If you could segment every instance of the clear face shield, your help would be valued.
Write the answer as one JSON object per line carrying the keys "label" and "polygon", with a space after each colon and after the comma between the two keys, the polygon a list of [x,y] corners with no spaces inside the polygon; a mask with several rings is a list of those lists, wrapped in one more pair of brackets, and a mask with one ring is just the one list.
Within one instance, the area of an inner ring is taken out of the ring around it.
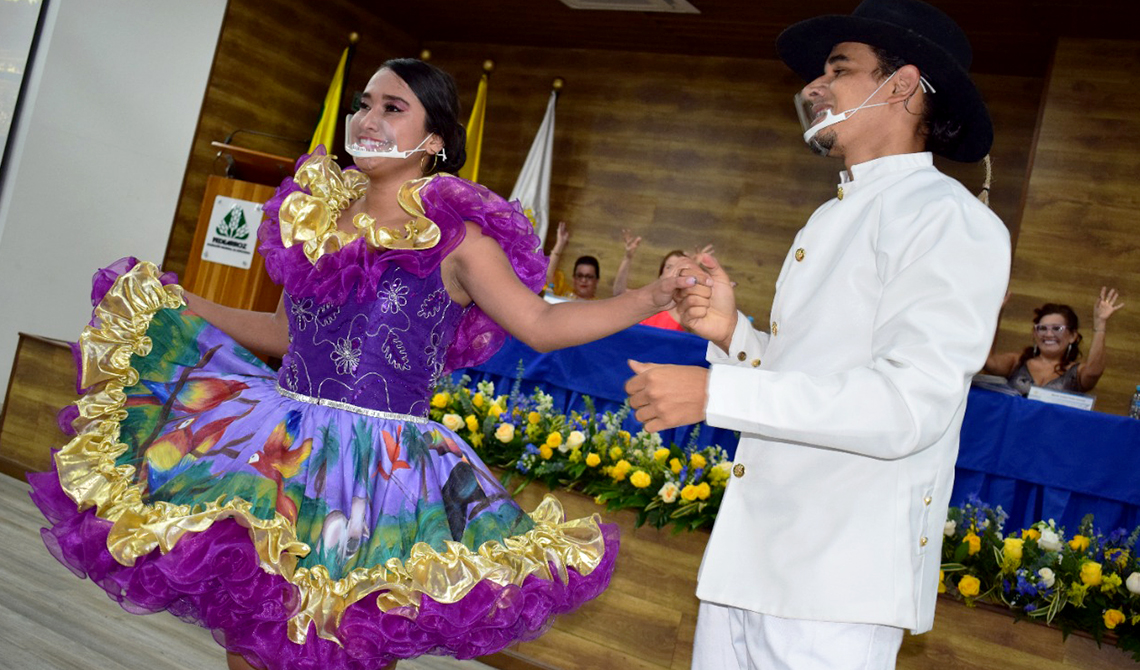
{"label": "clear face shield", "polygon": [[[347,115],[346,119],[345,138],[345,148],[348,154],[356,158],[385,158],[404,159],[417,152],[426,151],[423,147],[433,135],[429,133],[414,149],[402,151],[397,145],[396,134],[386,121],[380,120],[376,129],[370,131],[366,134],[355,131],[352,123],[353,115]],[[438,155],[440,160],[446,160],[446,152],[442,148]]]}
{"label": "clear face shield", "polygon": [[[888,102],[869,104],[872,98],[895,76],[893,72],[858,106],[836,114],[829,107],[821,113],[814,113],[813,108],[816,103],[805,97],[802,89],[794,95],[794,103],[798,118],[801,124],[804,142],[816,153],[823,156],[828,154],[830,148],[820,143],[817,136],[820,131],[848,119],[863,109],[888,105]],[[919,84],[924,93],[935,93],[934,89],[925,78],[920,76]]]}

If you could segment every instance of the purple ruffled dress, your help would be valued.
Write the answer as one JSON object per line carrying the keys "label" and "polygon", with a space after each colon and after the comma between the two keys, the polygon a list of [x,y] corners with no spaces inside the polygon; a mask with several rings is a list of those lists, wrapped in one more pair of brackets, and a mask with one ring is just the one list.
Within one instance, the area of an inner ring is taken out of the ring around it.
{"label": "purple ruffled dress", "polygon": [[470,446],[445,426],[428,419],[430,396],[441,374],[485,360],[500,346],[506,334],[474,305],[464,308],[451,300],[442,282],[439,263],[463,240],[468,220],[499,243],[524,284],[537,291],[544,281],[545,263],[529,221],[518,208],[480,186],[451,176],[436,176],[417,189],[424,216],[439,228],[439,242],[425,250],[375,249],[360,238],[311,263],[300,244],[283,243],[277,214],[284,200],[302,187],[288,179],[266,205],[267,219],[258,233],[269,276],[284,286],[290,333],[290,347],[278,373],[183,306],[180,288],[150,264],[126,260],[96,275],[94,316],[79,344],[83,396],[77,404],[76,437],[57,453],[53,471],[30,476],[33,498],[52,525],[42,533],[49,550],[78,575],[93,579],[130,612],[165,611],[211,629],[220,644],[260,667],[276,669],[370,669],[426,653],[472,658],[542,634],[553,618],[602,593],[611,576],[618,547],[617,529],[592,518],[566,521],[552,496],[529,515],[519,508]]}

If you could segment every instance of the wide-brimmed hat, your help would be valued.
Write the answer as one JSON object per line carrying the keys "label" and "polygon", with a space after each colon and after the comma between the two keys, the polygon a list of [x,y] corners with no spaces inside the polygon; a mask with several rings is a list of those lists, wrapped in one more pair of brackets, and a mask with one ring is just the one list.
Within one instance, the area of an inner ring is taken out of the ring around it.
{"label": "wide-brimmed hat", "polygon": [[841,42],[857,42],[879,48],[916,66],[937,92],[939,116],[948,117],[961,124],[960,132],[948,143],[928,143],[928,149],[951,159],[966,162],[977,162],[988,153],[993,141],[992,123],[980,93],[968,74],[973,53],[966,35],[950,17],[934,7],[918,0],[865,0],[849,15],[827,15],[806,20],[788,27],[777,38],[776,46],[781,59],[805,81],[811,81],[823,74],[825,63],[833,47]]}

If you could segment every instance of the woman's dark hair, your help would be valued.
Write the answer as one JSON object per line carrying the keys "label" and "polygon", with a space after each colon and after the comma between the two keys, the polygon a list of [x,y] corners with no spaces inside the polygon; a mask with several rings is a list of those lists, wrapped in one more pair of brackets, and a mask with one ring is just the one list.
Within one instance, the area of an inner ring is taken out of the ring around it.
{"label": "woman's dark hair", "polygon": [[680,249],[676,249],[667,253],[663,258],[660,264],[658,276],[661,276],[669,259],[676,257],[681,257],[686,256],[684,251]]}
{"label": "woman's dark hair", "polygon": [[576,272],[578,265],[588,265],[593,267],[598,279],[600,279],[600,266],[598,261],[595,257],[588,255],[579,257],[575,262],[574,271]]}
{"label": "woman's dark hair", "polygon": [[456,84],[449,74],[421,60],[409,58],[387,60],[379,69],[388,69],[402,79],[411,89],[425,109],[426,114],[425,125],[428,131],[437,135],[442,139],[447,158],[436,161],[429,173],[442,172],[457,173],[465,163],[466,130],[459,120],[460,107]]}
{"label": "woman's dark hair", "polygon": [[[953,118],[946,106],[947,101],[944,96],[940,96],[928,91],[924,97],[924,102],[920,123],[920,127],[926,139],[926,150],[945,156],[955,144],[955,140],[961,130],[961,121]],[[881,79],[888,77],[909,62],[892,54],[881,48],[870,46],[878,62],[877,72]]]}
{"label": "woman's dark hair", "polygon": [[[1035,316],[1033,320],[1034,325],[1038,325],[1043,317],[1054,314],[1060,315],[1065,319],[1067,329],[1077,335],[1076,340],[1067,348],[1060,364],[1055,367],[1055,373],[1062,374],[1077,359],[1081,356],[1079,345],[1083,338],[1078,331],[1079,327],[1079,320],[1074,310],[1069,305],[1051,303],[1047,303],[1034,310]],[[1019,360],[1018,367],[1025,364],[1028,360],[1038,355],[1036,345],[1025,348]]]}

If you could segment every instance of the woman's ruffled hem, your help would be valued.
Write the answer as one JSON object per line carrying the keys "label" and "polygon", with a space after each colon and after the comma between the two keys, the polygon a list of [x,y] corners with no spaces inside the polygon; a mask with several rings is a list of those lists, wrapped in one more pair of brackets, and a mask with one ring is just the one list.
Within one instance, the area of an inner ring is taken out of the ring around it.
{"label": "woman's ruffled hem", "polygon": [[[79,574],[89,575],[132,612],[165,609],[224,632],[227,649],[238,634],[209,622],[228,617],[223,602],[254,622],[267,615],[295,645],[309,645],[310,631],[332,645],[375,645],[381,642],[353,641],[356,629],[399,627],[404,620],[423,620],[426,602],[432,615],[473,628],[472,635],[505,642],[541,632],[533,611],[563,612],[597,596],[608,582],[617,550],[616,533],[594,517],[564,522],[560,504],[550,496],[531,515],[536,527],[521,535],[483,544],[476,552],[459,543],[449,543],[443,552],[419,543],[406,560],[392,559],[381,566],[355,570],[342,580],[332,580],[323,568],[296,568],[297,559],[310,551],[282,514],[266,520],[254,514],[248,502],[235,498],[190,506],[145,502],[132,466],[115,463],[128,446],[119,442],[120,421],[126,417],[124,389],[138,384],[138,373],[130,366],[132,354],[146,355],[151,349],[146,333],[154,313],[183,305],[178,285],[165,285],[155,265],[140,262],[114,281],[95,309],[95,318],[80,338],[82,386],[89,390],[78,402],[77,436],[55,454],[53,471],[32,477],[33,497],[55,527],[43,533],[50,550]],[[445,642],[404,632],[417,640],[408,643],[409,655],[430,653]],[[240,545],[216,546],[204,540],[224,531],[242,536]],[[516,609],[520,620],[498,633],[499,608]],[[348,612],[389,612],[399,618],[362,619]],[[479,619],[464,602],[490,602]],[[475,655],[486,653],[484,644],[469,642]],[[223,589],[212,596],[204,593],[205,583]],[[248,584],[256,582],[270,594],[251,591]],[[257,580],[250,577],[249,565],[260,568]],[[263,585],[261,574],[278,578]],[[540,603],[544,593],[552,596],[550,603]],[[241,579],[227,583],[235,570]],[[517,597],[530,604],[515,607]],[[230,565],[240,553],[241,566]]]}
{"label": "woman's ruffled hem", "polygon": [[[450,252],[461,243],[466,234],[465,222],[470,221],[499,244],[522,283],[537,294],[545,283],[547,261],[532,223],[516,202],[509,202],[483,186],[451,175],[441,174],[426,182],[419,192],[425,215],[440,228],[440,242],[428,249],[371,249],[361,237],[333,253],[326,253],[314,264],[309,260],[300,244],[286,247],[281,238],[279,215],[282,203],[296,191],[309,193],[290,178],[285,179],[263,208],[266,217],[258,231],[259,245],[269,276],[292,296],[319,298],[322,302],[342,303],[353,293],[360,299],[374,295],[386,268],[393,263],[419,277],[435,271]],[[449,350],[446,365],[447,371],[479,364],[491,357],[506,338],[506,331],[473,304],[462,317],[456,337]],[[298,169],[310,156],[305,154],[296,163]],[[314,153],[324,155],[324,148],[319,146]]]}
{"label": "woman's ruffled hem", "polygon": [[395,660],[429,654],[454,656],[463,659],[495,653],[516,642],[534,639],[545,631],[555,615],[568,612],[600,594],[608,585],[618,550],[617,527],[603,523],[605,555],[593,572],[585,576],[572,568],[550,580],[531,574],[519,585],[481,581],[460,600],[443,604],[425,595],[418,605],[381,610],[382,593],[375,592],[347,607],[340,620],[337,642],[312,634],[312,627],[302,643],[294,643],[289,632],[290,617],[299,606],[299,591],[283,577],[263,570],[247,529],[236,519],[221,520],[202,532],[187,535],[169,552],[151,552],[128,566],[119,563],[106,548],[112,523],[98,517],[91,508],[80,513],[51,472],[30,475],[33,499],[53,525],[40,532],[50,552],[78,576],[92,579],[126,610],[137,614],[164,611],[211,630],[219,644],[259,665],[273,669],[373,670]]}

